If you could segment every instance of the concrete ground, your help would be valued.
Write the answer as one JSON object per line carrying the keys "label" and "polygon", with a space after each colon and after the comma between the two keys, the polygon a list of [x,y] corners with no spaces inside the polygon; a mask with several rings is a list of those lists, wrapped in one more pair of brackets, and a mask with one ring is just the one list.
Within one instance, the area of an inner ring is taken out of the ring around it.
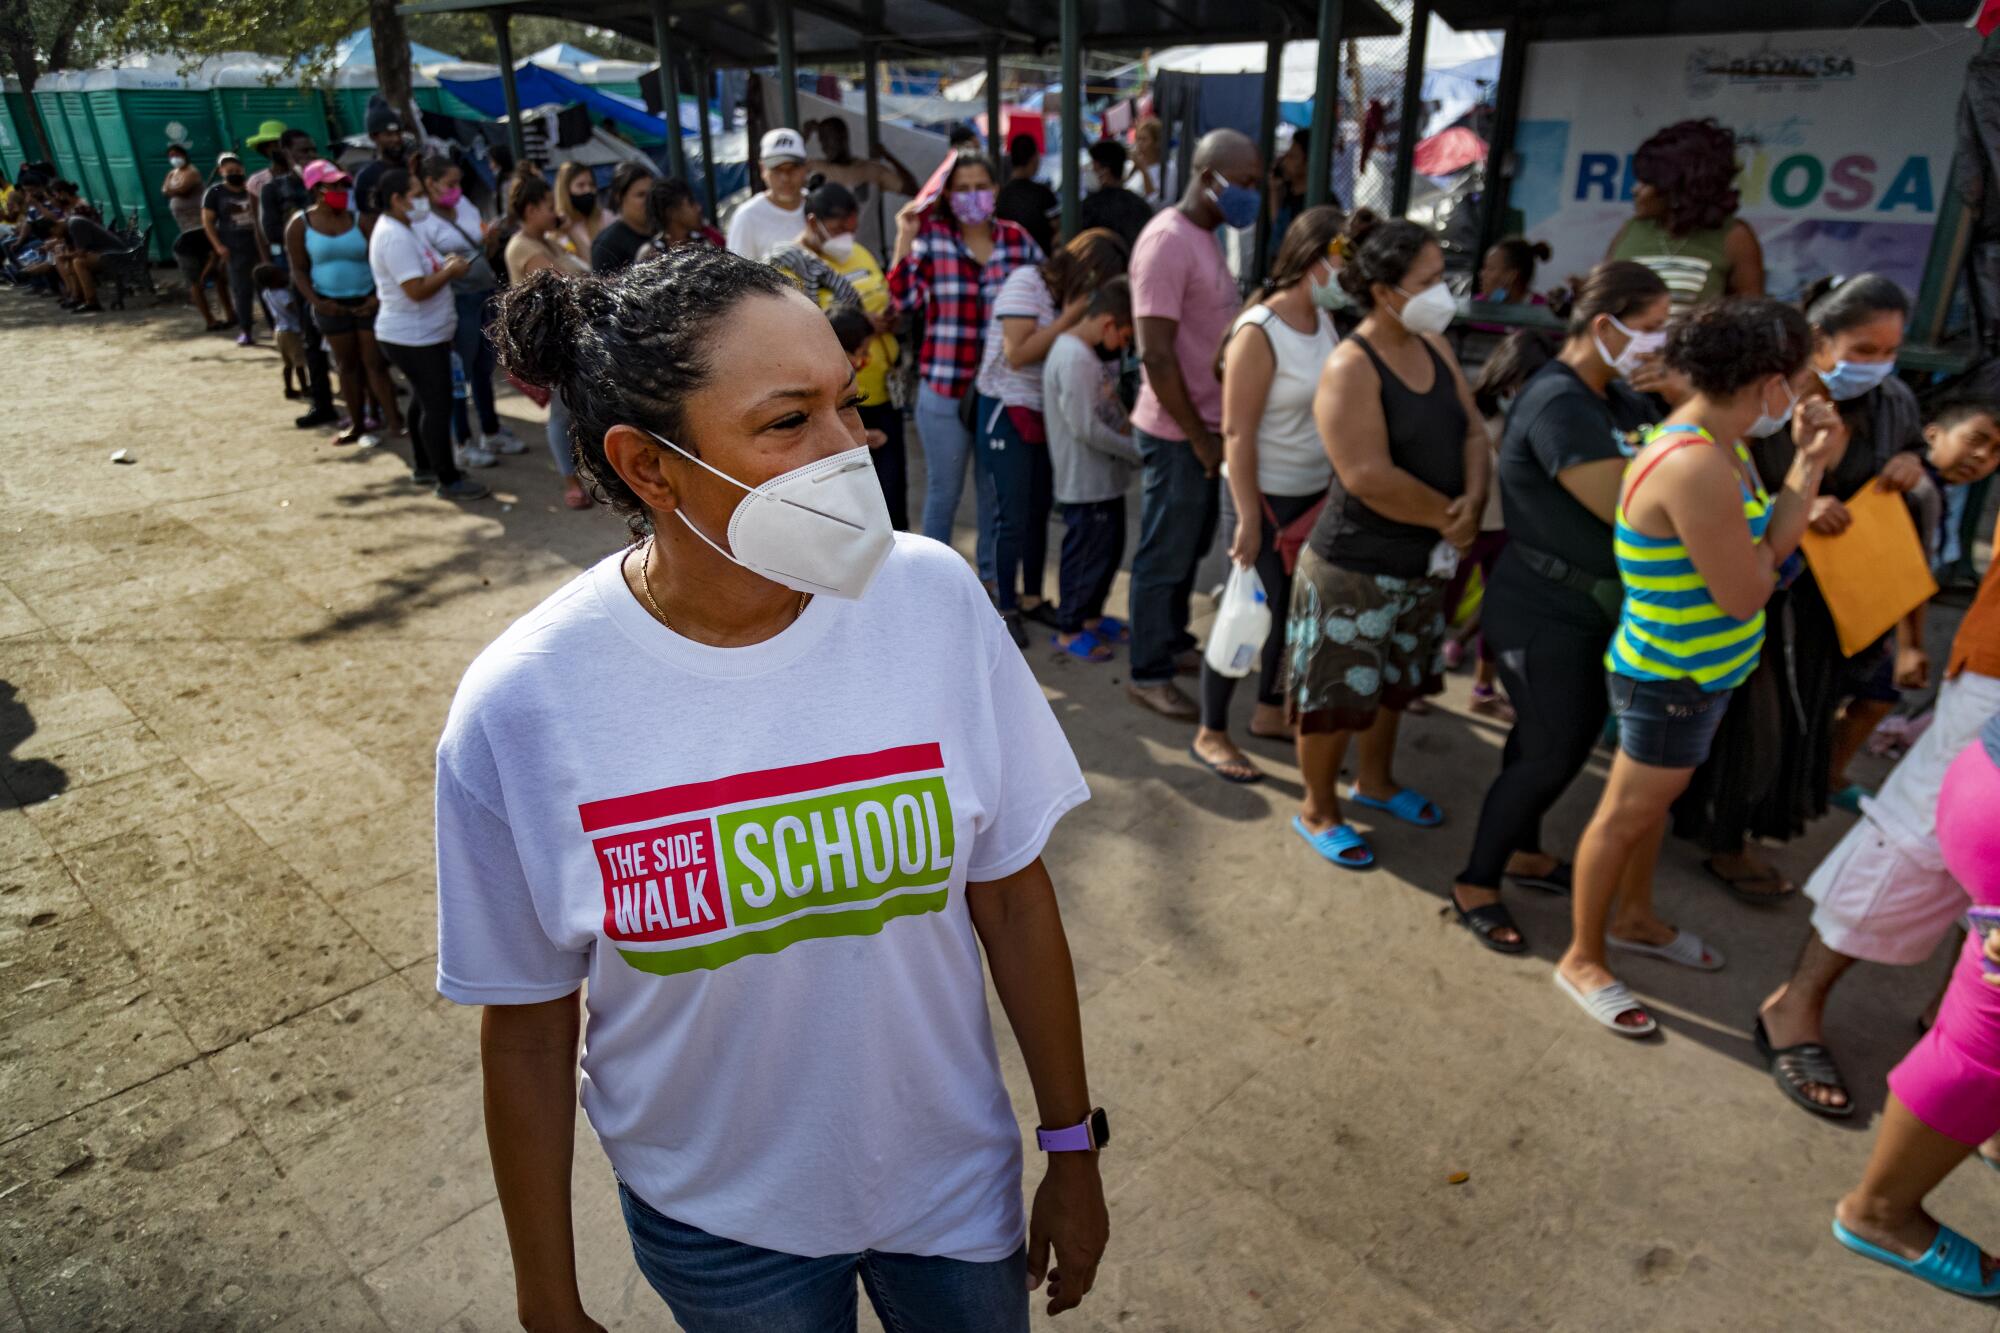
{"label": "concrete ground", "polygon": [[[501,628],[622,538],[609,516],[566,512],[541,448],[488,473],[496,499],[458,508],[412,488],[398,459],[292,429],[274,354],[199,335],[185,308],[76,320],[11,291],[0,295],[0,782],[0,1330],[498,1330],[514,1327],[510,1271],[482,1139],[475,1016],[432,993],[431,750],[459,671]],[[1830,1033],[1865,1112],[1847,1127],[1814,1119],[1784,1103],[1755,1058],[1745,1027],[1801,940],[1805,906],[1747,909],[1706,883],[1690,847],[1671,844],[1660,874],[1663,906],[1729,955],[1716,976],[1634,961],[1624,973],[1665,1018],[1664,1040],[1628,1044],[1589,1024],[1548,980],[1567,922],[1561,900],[1513,896],[1536,956],[1509,960],[1479,950],[1441,911],[1503,733],[1465,714],[1462,677],[1440,713],[1407,726],[1400,770],[1450,811],[1442,831],[1375,825],[1381,871],[1335,872],[1286,830],[1298,778],[1282,750],[1258,742],[1262,787],[1225,787],[1187,759],[1189,733],[1126,704],[1119,666],[1091,667],[1038,648],[1030,655],[1090,777],[1096,798],[1064,821],[1049,852],[1079,966],[1093,1087],[1117,1127],[1104,1164],[1114,1232],[1096,1292],[1055,1326],[1131,1330],[1996,1330],[1995,1311],[1946,1297],[1844,1253],[1828,1237],[1830,1207],[1861,1169],[1890,1068],[1944,968],[1863,969],[1837,1001]],[[584,1136],[576,1166],[579,1259],[589,1308],[617,1330],[672,1326],[630,1261],[602,1153]],[[1973,1163],[1942,1187],[1937,1213],[2000,1245],[2000,1180]],[[1834,815],[1777,858],[1802,879],[1845,822]],[[1568,847],[1596,794],[1590,776],[1550,821]],[[1017,1107],[1033,1108],[1011,1039],[1001,1037]],[[508,414],[530,439],[534,409],[510,399]],[[598,725],[580,688],[576,725]]]}

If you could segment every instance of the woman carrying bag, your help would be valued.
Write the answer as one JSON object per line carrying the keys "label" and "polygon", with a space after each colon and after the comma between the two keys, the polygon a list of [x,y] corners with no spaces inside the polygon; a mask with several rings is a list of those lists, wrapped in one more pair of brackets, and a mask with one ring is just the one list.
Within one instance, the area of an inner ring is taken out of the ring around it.
{"label": "woman carrying bag", "polygon": [[487,330],[499,281],[485,241],[487,226],[476,205],[463,195],[461,167],[441,156],[428,157],[423,163],[425,188],[432,205],[422,236],[441,255],[462,257],[467,269],[449,284],[457,320],[453,346],[470,390],[470,402],[477,415],[478,435],[467,432],[466,459],[479,467],[478,455],[521,455],[528,447],[499,422],[493,387],[496,360]]}
{"label": "woman carrying bag", "polygon": [[[1344,212],[1322,205],[1298,215],[1285,234],[1269,282],[1234,323],[1223,351],[1223,435],[1229,516],[1235,523],[1227,545],[1233,565],[1256,570],[1272,614],[1258,675],[1258,703],[1250,724],[1251,735],[1289,741],[1280,683],[1292,570],[1326,493],[1332,467],[1313,418],[1313,399],[1321,370],[1338,340],[1327,310],[1337,303]],[[1251,783],[1263,776],[1229,737],[1228,714],[1237,679],[1214,670],[1204,659],[1200,688],[1201,720],[1190,750],[1195,759],[1228,783]]]}

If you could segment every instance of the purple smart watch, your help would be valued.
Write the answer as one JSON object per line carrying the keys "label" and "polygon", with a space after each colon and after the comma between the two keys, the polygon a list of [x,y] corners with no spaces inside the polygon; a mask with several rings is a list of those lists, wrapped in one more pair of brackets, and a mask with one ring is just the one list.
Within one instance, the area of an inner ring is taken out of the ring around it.
{"label": "purple smart watch", "polygon": [[1037,1143],[1044,1152],[1099,1151],[1109,1144],[1108,1120],[1102,1107],[1093,1110],[1085,1120],[1075,1125],[1056,1129],[1037,1128]]}

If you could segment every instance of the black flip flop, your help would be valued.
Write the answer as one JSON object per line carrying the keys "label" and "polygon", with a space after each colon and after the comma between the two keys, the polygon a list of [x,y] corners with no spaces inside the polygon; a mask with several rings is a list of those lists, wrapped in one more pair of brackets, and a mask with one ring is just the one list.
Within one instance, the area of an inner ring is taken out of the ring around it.
{"label": "black flip flop", "polygon": [[1506,873],[1503,878],[1515,885],[1565,897],[1572,895],[1574,866],[1570,863],[1560,862],[1546,874],[1533,875]]}
{"label": "black flip flop", "polygon": [[1247,776],[1234,774],[1224,771],[1224,765],[1210,760],[1199,753],[1195,746],[1191,743],[1187,751],[1195,761],[1226,782],[1237,785],[1250,785],[1262,781],[1263,773],[1245,759],[1243,764],[1251,770]]}
{"label": "black flip flop", "polygon": [[[1457,901],[1454,893],[1447,900],[1459,923],[1472,933],[1482,946],[1497,953],[1515,955],[1526,953],[1529,947],[1524,935],[1503,902],[1498,901],[1470,910],[1463,908]],[[1517,938],[1512,943],[1496,939],[1493,934],[1500,929],[1511,929]]]}
{"label": "black flip flop", "polygon": [[1731,877],[1718,870],[1712,857],[1703,859],[1702,866],[1709,875],[1716,880],[1738,901],[1750,906],[1766,907],[1789,901],[1801,891],[1796,885],[1780,893],[1759,893],[1746,891],[1742,885],[1767,883],[1780,884],[1785,882],[1783,875],[1775,870],[1770,875]]}
{"label": "black flip flop", "polygon": [[[1773,1047],[1761,1016],[1754,1023],[1753,1036],[1757,1050],[1765,1060],[1774,1080],[1789,1099],[1810,1112],[1826,1118],[1843,1119],[1854,1114],[1854,1100],[1827,1047],[1818,1043],[1801,1043],[1783,1048]],[[1801,1087],[1808,1083],[1840,1089],[1847,1097],[1844,1105],[1834,1106],[1819,1102],[1804,1093]]]}

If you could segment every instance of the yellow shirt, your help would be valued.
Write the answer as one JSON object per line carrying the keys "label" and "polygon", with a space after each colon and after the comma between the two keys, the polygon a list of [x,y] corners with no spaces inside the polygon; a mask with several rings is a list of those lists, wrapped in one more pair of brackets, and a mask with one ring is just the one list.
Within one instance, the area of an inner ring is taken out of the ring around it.
{"label": "yellow shirt", "polygon": [[[824,255],[814,256],[845,279],[859,297],[864,311],[872,315],[886,311],[891,303],[884,272],[877,258],[864,246],[857,244],[843,261]],[[861,393],[864,405],[877,406],[888,403],[887,377],[898,356],[898,343],[892,335],[880,334],[870,339],[868,363],[857,373],[857,391]],[[822,309],[830,308],[834,299],[831,291],[821,288],[814,294]],[[776,265],[798,281],[803,275],[793,274],[781,264]]]}

